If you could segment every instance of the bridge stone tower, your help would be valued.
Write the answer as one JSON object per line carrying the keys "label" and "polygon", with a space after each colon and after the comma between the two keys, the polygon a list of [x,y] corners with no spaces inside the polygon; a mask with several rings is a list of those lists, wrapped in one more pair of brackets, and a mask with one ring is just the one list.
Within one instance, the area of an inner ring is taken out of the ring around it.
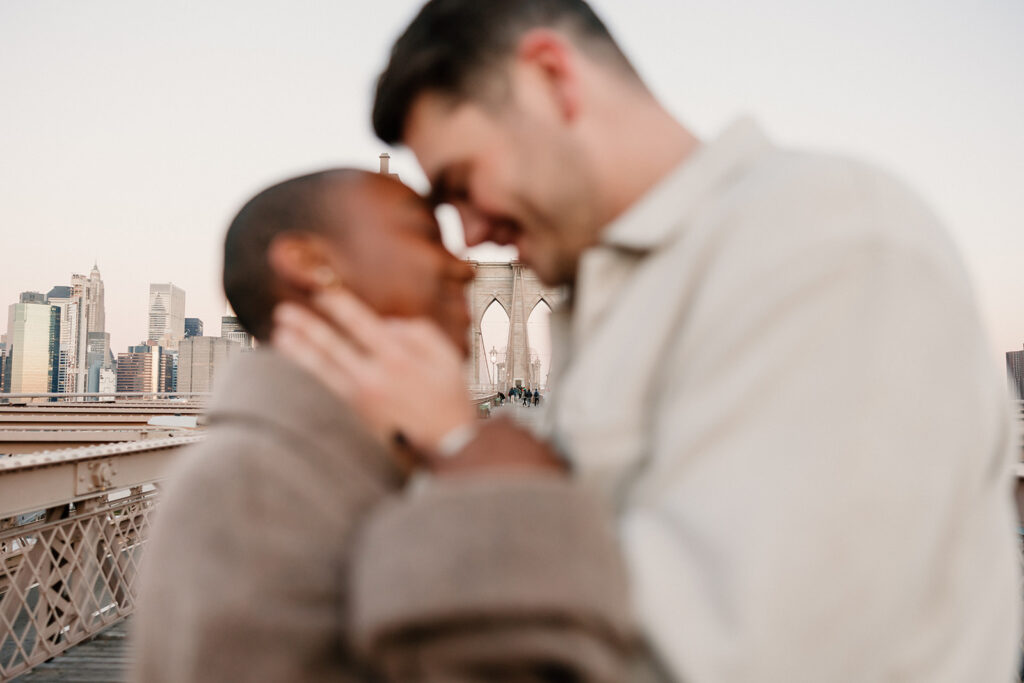
{"label": "bridge stone tower", "polygon": [[509,320],[509,331],[504,362],[505,383],[510,384],[519,381],[525,386],[538,386],[541,382],[536,365],[531,363],[527,323],[535,307],[542,301],[552,308],[565,299],[565,289],[547,287],[520,262],[470,262],[476,274],[468,292],[472,323],[470,345],[471,351],[467,373],[467,382],[471,387],[488,388],[493,380],[488,376],[488,350],[484,348],[481,324],[486,309],[495,301],[505,310]]}

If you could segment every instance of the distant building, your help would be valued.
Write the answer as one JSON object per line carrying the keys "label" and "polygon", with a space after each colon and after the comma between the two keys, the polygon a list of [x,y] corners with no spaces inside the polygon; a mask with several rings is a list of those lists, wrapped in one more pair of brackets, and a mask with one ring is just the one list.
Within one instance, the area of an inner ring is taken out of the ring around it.
{"label": "distant building", "polygon": [[167,391],[178,391],[179,350],[169,350],[165,349],[164,352],[170,359],[170,377],[166,383]]}
{"label": "distant building", "polygon": [[7,393],[43,393],[56,392],[59,364],[60,314],[59,308],[45,303],[45,296],[37,292],[26,292],[21,295],[19,303],[9,305],[7,341],[7,355],[3,389]]}
{"label": "distant building", "polygon": [[39,292],[22,292],[19,298],[19,303],[32,304],[44,304],[48,302],[45,295]]}
{"label": "distant building", "polygon": [[98,266],[95,262],[90,274],[86,286],[88,293],[86,300],[87,333],[101,333],[105,331],[105,301],[104,286]]}
{"label": "distant building", "polygon": [[150,284],[149,295],[149,314],[148,341],[176,351],[179,342],[185,337],[185,319],[184,315],[185,305],[185,291],[170,283],[162,284]]}
{"label": "distant building", "polygon": [[203,337],[203,321],[198,318],[185,318],[184,329],[184,338],[186,339],[194,337]]}
{"label": "distant building", "polygon": [[112,393],[117,390],[117,382],[116,371],[113,367],[109,368],[102,367],[101,365],[95,365],[90,367],[87,392]]}
{"label": "distant building", "polygon": [[73,274],[71,280],[71,300],[72,306],[69,310],[70,315],[74,316],[74,333],[72,337],[73,365],[69,370],[69,374],[73,379],[66,391],[82,392],[87,391],[88,376],[90,364],[88,354],[89,336],[93,334],[103,334],[105,330],[105,318],[104,287],[98,267],[95,263],[89,275]]}
{"label": "distant building", "polygon": [[237,317],[228,315],[221,318],[221,337],[239,343],[243,350],[250,350],[254,348],[254,339],[244,328]]}
{"label": "distant building", "polygon": [[159,368],[157,388],[156,391],[161,392],[172,392],[176,391],[176,360],[177,352],[166,349],[162,347],[150,347],[155,350],[150,353],[159,356]]}
{"label": "distant building", "polygon": [[173,381],[173,360],[162,346],[150,344],[142,344],[135,346],[130,346],[127,353],[118,354],[116,373],[116,392],[143,392],[150,393],[175,391],[171,385]]}
{"label": "distant building", "polygon": [[74,381],[74,371],[77,365],[77,353],[79,309],[72,287],[59,285],[52,288],[47,296],[48,302],[59,309],[60,325],[60,332],[58,362],[58,386],[57,391],[61,393],[71,393],[75,392]]}
{"label": "distant building", "polygon": [[52,288],[46,296],[46,298],[52,305],[54,300],[70,299],[72,295],[72,287],[68,286],[58,285]]}
{"label": "distant building", "polygon": [[1020,351],[1012,351],[1006,353],[1006,358],[1008,377],[1011,388],[1015,393],[1017,398],[1024,398],[1024,350]]}
{"label": "distant building", "polygon": [[236,341],[220,337],[193,337],[183,341],[179,347],[178,392],[210,392],[214,386],[216,379],[233,356],[242,351],[241,345]]}
{"label": "distant building", "polygon": [[154,384],[152,377],[153,366],[151,354],[147,353],[128,352],[117,354],[116,392],[134,392],[151,391]]}
{"label": "distant building", "polygon": [[110,339],[109,333],[103,332],[89,332],[87,335],[87,341],[86,354],[87,366],[91,369],[94,365],[98,365],[102,366],[108,363]]}
{"label": "distant building", "polygon": [[116,374],[110,351],[110,334],[105,332],[88,332],[87,337],[87,350],[86,355],[88,371],[86,392],[110,392],[116,390]]}
{"label": "distant building", "polygon": [[5,392],[5,382],[8,371],[8,363],[9,355],[7,351],[6,335],[3,335],[3,341],[0,341],[0,392]]}
{"label": "distant building", "polygon": [[89,275],[72,274],[70,287],[59,285],[52,288],[47,296],[48,303],[59,308],[61,333],[59,345],[58,374],[58,391],[62,393],[86,392],[91,362],[88,356],[90,335],[102,335],[105,331],[104,285],[96,263]]}

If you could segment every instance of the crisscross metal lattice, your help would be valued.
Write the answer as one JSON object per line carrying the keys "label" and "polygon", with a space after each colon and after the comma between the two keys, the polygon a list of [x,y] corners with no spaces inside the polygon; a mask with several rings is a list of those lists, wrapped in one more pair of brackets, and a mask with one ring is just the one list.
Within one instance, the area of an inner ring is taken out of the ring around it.
{"label": "crisscross metal lattice", "polygon": [[157,496],[157,489],[137,487],[120,496],[102,496],[5,521],[6,528],[0,530],[0,680],[6,680],[43,662],[128,615],[134,608],[139,561]]}

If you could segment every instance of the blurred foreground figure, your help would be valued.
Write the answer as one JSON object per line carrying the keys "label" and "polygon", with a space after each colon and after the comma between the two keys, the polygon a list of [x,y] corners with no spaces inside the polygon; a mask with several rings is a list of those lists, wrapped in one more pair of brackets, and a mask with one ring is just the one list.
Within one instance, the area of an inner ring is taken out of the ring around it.
{"label": "blurred foreground figure", "polygon": [[[200,681],[589,681],[618,682],[630,640],[625,571],[601,509],[564,481],[549,455],[532,466],[492,467],[473,476],[461,474],[456,489],[439,480],[426,493],[397,505],[385,501],[405,485],[411,463],[407,454],[363,426],[352,405],[340,400],[318,379],[265,347],[241,357],[215,397],[208,436],[172,478],[146,551],[143,587],[135,628],[135,679],[144,683]],[[472,270],[445,250],[428,204],[397,181],[359,171],[337,170],[297,178],[269,188],[247,203],[232,224],[225,243],[225,293],[244,326],[259,340],[267,340],[272,307],[279,301],[307,301],[316,291],[341,279],[384,315],[428,316],[451,344],[464,350],[468,320],[463,292]],[[289,285],[273,276],[267,262],[291,276]],[[463,356],[453,349],[449,361],[458,366]]]}
{"label": "blurred foreground figure", "polygon": [[[551,318],[555,348],[548,440],[566,453],[583,484],[600,492],[619,521],[639,617],[654,661],[669,679],[700,683],[731,681],[1010,681],[1019,655],[1018,555],[1009,466],[1017,455],[1004,383],[998,376],[961,260],[933,213],[902,183],[860,162],[776,147],[753,122],[742,120],[708,143],[699,141],[660,105],[589,7],[579,0],[432,0],[396,42],[378,85],[373,121],[380,138],[410,146],[431,182],[434,201],[453,205],[461,214],[467,243],[512,244],[546,284],[572,287],[571,305]],[[373,424],[402,431],[421,450],[437,448],[436,434],[467,429],[466,414],[438,404],[434,415],[411,414],[399,397],[425,379],[376,350],[402,344],[426,354],[425,337],[385,324],[354,348],[345,335],[281,347],[295,354],[320,353],[322,371],[338,388],[374,397],[362,411]],[[457,458],[502,448],[492,426],[482,426]],[[335,323],[352,334],[352,317],[336,306]]]}

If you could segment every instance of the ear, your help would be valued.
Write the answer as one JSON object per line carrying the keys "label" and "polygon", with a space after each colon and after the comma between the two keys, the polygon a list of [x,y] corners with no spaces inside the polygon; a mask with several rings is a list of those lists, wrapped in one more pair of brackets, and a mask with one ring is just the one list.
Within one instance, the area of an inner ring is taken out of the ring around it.
{"label": "ear", "polygon": [[332,255],[331,247],[323,236],[312,233],[282,233],[273,238],[267,250],[267,260],[274,273],[285,283],[299,290],[309,292],[317,292],[342,282],[341,266]]}
{"label": "ear", "polygon": [[515,58],[521,63],[531,65],[543,78],[563,119],[568,122],[574,121],[578,116],[581,108],[581,76],[578,63],[579,52],[563,34],[548,28],[537,28],[526,31],[520,38]]}

